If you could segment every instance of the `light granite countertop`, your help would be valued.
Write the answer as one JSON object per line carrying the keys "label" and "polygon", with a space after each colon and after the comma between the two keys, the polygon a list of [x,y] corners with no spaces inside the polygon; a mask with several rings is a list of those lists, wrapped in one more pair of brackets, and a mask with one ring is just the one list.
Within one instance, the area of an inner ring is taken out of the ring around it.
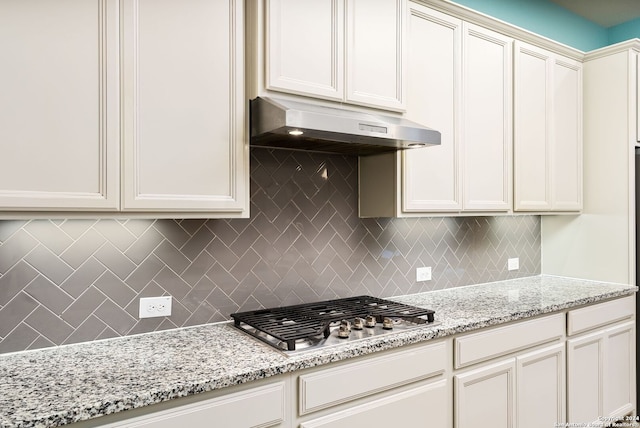
{"label": "light granite countertop", "polygon": [[121,411],[141,407],[175,398],[226,387],[406,345],[553,312],[635,293],[637,287],[547,276],[537,276],[390,298],[396,301],[435,310],[438,324],[288,357],[237,330],[228,322],[19,353],[0,355],[0,428],[56,427]]}

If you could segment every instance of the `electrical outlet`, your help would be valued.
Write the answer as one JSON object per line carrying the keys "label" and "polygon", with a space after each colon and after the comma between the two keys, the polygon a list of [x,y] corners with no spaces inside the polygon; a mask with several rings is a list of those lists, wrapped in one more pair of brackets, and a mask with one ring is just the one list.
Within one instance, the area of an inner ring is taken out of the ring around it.
{"label": "electrical outlet", "polygon": [[169,316],[171,315],[172,300],[172,296],[161,296],[163,297],[158,297],[140,298],[139,311],[139,318],[145,318]]}
{"label": "electrical outlet", "polygon": [[508,260],[507,267],[509,271],[514,270],[518,270],[519,268],[519,258],[509,258]]}
{"label": "electrical outlet", "polygon": [[421,267],[416,269],[416,281],[419,282],[427,281],[431,280],[432,276],[431,267]]}

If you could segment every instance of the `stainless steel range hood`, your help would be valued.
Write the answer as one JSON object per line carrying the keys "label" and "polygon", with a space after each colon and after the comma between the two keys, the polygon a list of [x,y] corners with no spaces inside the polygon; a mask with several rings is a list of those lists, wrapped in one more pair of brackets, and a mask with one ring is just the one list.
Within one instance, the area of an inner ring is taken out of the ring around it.
{"label": "stainless steel range hood", "polygon": [[341,154],[346,155],[367,155],[440,144],[441,136],[439,132],[399,117],[320,106],[301,102],[262,97],[250,101],[251,125],[251,145],[267,147]]}

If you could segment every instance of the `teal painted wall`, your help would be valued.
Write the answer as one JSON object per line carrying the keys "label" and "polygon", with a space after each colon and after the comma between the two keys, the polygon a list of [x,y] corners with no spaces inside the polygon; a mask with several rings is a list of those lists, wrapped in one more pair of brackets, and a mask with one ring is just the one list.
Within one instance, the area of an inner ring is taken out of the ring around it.
{"label": "teal painted wall", "polygon": [[612,44],[624,41],[634,38],[640,38],[640,18],[639,18],[608,28],[609,39],[607,43]]}
{"label": "teal painted wall", "polygon": [[[548,0],[455,0],[456,3],[507,22],[572,47],[585,51],[596,49],[610,44],[609,30],[595,23],[577,15]],[[638,30],[633,37],[638,37]],[[622,36],[625,40],[631,37]]]}

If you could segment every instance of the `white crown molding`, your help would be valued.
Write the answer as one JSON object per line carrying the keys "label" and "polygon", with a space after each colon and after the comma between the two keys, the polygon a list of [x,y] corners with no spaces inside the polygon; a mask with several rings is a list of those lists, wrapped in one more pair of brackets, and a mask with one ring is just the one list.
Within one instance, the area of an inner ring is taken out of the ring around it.
{"label": "white crown molding", "polygon": [[412,0],[428,7],[477,25],[493,30],[515,39],[520,40],[570,58],[580,61],[584,60],[585,52],[516,26],[514,25],[447,0]]}
{"label": "white crown molding", "polygon": [[624,51],[633,50],[640,53],[640,39],[638,38],[625,41],[598,49],[585,54],[584,61],[587,61],[603,57]]}

